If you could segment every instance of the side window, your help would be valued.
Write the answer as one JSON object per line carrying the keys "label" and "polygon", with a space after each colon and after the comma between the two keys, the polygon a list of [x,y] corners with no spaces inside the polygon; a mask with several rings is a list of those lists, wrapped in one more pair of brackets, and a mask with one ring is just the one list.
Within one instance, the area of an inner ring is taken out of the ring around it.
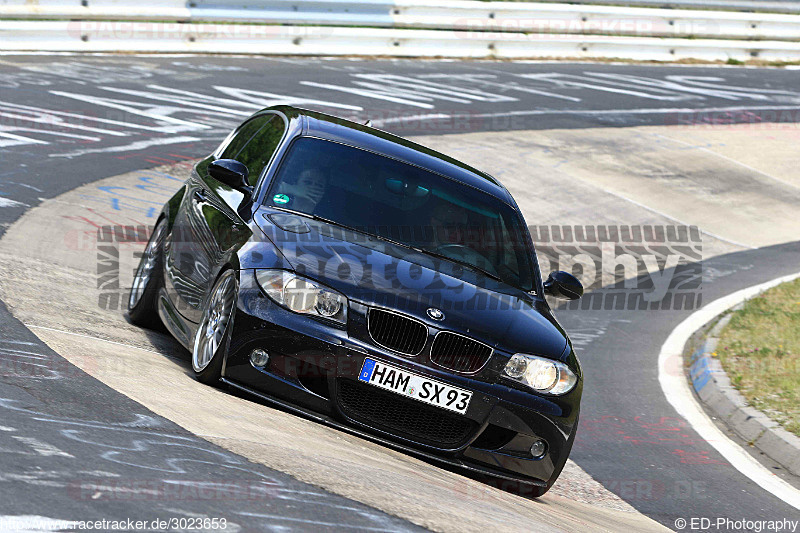
{"label": "side window", "polygon": [[278,145],[284,133],[284,124],[282,119],[276,115],[268,114],[253,119],[243,125],[236,133],[232,140],[219,156],[224,159],[234,159],[246,165],[248,169],[248,182],[254,187],[263,169],[270,160]]}
{"label": "side window", "polygon": [[265,166],[268,164],[276,150],[283,136],[285,129],[284,121],[278,116],[274,116],[271,120],[260,129],[258,133],[242,150],[239,156],[239,160],[248,166],[250,172],[249,177],[250,185],[255,186]]}
{"label": "side window", "polygon": [[240,152],[255,134],[267,123],[272,119],[274,115],[264,115],[255,118],[242,125],[232,134],[229,142],[219,156],[219,158],[228,159],[236,159]]}
{"label": "side window", "polygon": [[278,115],[262,115],[244,124],[220,155],[220,159],[235,159],[246,166],[248,171],[248,180],[253,187],[258,182],[258,178],[280,143],[284,130],[283,121]]}

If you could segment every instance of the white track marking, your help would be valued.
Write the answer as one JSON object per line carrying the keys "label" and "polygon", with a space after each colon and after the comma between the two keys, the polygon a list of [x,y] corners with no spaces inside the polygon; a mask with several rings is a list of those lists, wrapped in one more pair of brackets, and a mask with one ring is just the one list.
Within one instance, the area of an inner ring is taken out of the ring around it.
{"label": "white track marking", "polygon": [[[44,141],[14,134],[7,131],[3,131],[3,127],[0,127],[0,148],[23,145],[30,144],[50,144],[46,141]],[[7,139],[9,140],[3,140],[3,138]]]}
{"label": "white track marking", "polygon": [[182,113],[193,112],[199,115],[199,111],[176,105],[161,105],[153,103],[118,99],[63,91],[48,91],[51,94],[73,99],[99,106],[103,106],[122,111],[130,116],[147,117],[157,122],[166,123],[168,125],[148,128],[152,131],[159,131],[165,133],[175,133],[185,131],[195,131],[212,128],[211,126],[201,123],[180,119],[171,115],[175,113]]}
{"label": "white track marking", "polygon": [[151,126],[135,123],[114,120],[95,116],[49,109],[17,104],[4,101],[0,103],[0,109],[5,109],[11,111],[25,112],[30,114],[49,115],[54,115],[58,117],[63,117],[76,118],[80,122],[89,122],[107,124],[124,128],[136,129],[152,131],[162,131],[162,130]]}
{"label": "white track marking", "polygon": [[[592,78],[590,73],[586,76],[556,73],[531,73],[516,75],[522,78],[537,81],[549,82],[560,88],[575,88],[593,90],[627,95],[664,101],[674,101],[694,99],[701,99],[701,97],[653,87],[649,87],[635,83],[625,83],[618,81]],[[617,79],[621,79],[625,76],[618,76]],[[647,88],[651,92],[644,92]],[[598,85],[602,82],[606,85]]]}
{"label": "white track marking", "polygon": [[497,86],[505,89],[506,90],[513,90],[543,96],[575,102],[581,102],[581,98],[558,94],[532,88],[514,83],[502,84],[504,83],[496,83]]}
{"label": "white track marking", "polygon": [[[492,87],[496,87],[502,90],[512,90],[554,98],[577,102],[583,101],[580,98],[563,95],[519,85],[515,83],[504,83],[493,81],[498,77],[493,74],[429,74],[417,76],[418,78],[425,79],[435,79],[458,80]],[[492,77],[492,81],[486,78]]]}
{"label": "white track marking", "polygon": [[28,205],[14,200],[12,200],[4,197],[0,197],[0,208],[5,207],[27,206],[25,205]]}
{"label": "white track marking", "polygon": [[356,111],[363,110],[358,106],[340,104],[330,101],[298,97],[222,86],[213,86],[215,90],[235,98],[225,98],[152,84],[147,86],[147,88],[161,93],[146,91],[119,88],[108,86],[100,86],[104,90],[154,100],[165,101],[186,106],[210,110],[223,115],[228,114],[235,114],[246,117],[260,109],[278,104],[303,105],[316,105],[339,108]]}
{"label": "white track marking", "polygon": [[466,99],[467,103],[471,101],[498,102],[509,102],[518,101],[518,98],[496,93],[491,93],[475,88],[468,88],[455,86],[448,84],[429,81],[424,76],[414,77],[408,77],[391,74],[355,74],[354,77],[379,83],[384,87],[390,87],[394,89],[398,87],[404,88],[415,94],[448,100]]}
{"label": "white track marking", "polygon": [[[306,86],[315,87],[338,91],[366,97],[380,99],[397,103],[420,107],[426,109],[433,109],[434,105],[395,97],[379,92],[373,90],[319,83],[310,81],[300,81],[299,83]],[[430,100],[430,98],[425,99]]]}
{"label": "white track marking", "polygon": [[74,124],[66,122],[56,115],[47,113],[37,116],[27,116],[22,114],[0,111],[0,116],[14,121],[27,122],[43,124],[53,127],[69,129],[76,129],[95,133],[99,133],[114,136],[125,136],[125,134],[117,131],[91,127],[81,124]]}
{"label": "white track marking", "polygon": [[[253,104],[239,102],[229,99],[208,96],[197,93],[175,89],[171,90],[158,85],[147,85],[150,89],[162,91],[160,94],[155,92],[121,88],[109,86],[102,86],[98,88],[111,92],[115,92],[145,99],[164,101],[185,106],[208,110],[221,114],[234,114],[246,117],[252,114],[259,107]],[[232,105],[238,108],[224,107],[220,104]],[[243,111],[242,107],[248,109]]]}
{"label": "white track marking", "polygon": [[33,133],[39,135],[47,135],[93,142],[99,142],[101,138],[45,129],[28,127],[24,127],[4,126],[0,125],[0,136],[12,140],[0,140],[0,147],[4,147],[31,144],[50,144],[49,142],[15,134],[10,132],[22,132]]}
{"label": "white track marking", "polygon": [[743,99],[752,99],[771,100],[773,96],[797,97],[798,93],[794,91],[743,87],[730,85],[725,78],[700,76],[682,75],[667,75],[666,80],[679,84],[677,88],[682,91],[695,92],[706,96],[736,100]]}
{"label": "white track marking", "polygon": [[[406,115],[389,119],[377,119],[373,120],[369,118],[369,114],[367,114],[367,119],[369,119],[373,128],[381,128],[385,122],[406,124],[406,125],[425,120],[446,119],[450,119],[452,116],[442,113],[426,113],[428,114]],[[359,119],[354,117],[354,121],[358,121]]]}
{"label": "white track marking", "polygon": [[43,190],[39,188],[29,184],[18,182],[8,181],[7,183],[16,185],[34,190],[38,192],[44,192]]}
{"label": "white track marking", "polygon": [[63,451],[52,445],[44,442],[32,437],[27,437],[15,435],[11,437],[27,445],[37,453],[42,456],[49,457],[53,456],[74,458],[74,456],[68,453]]}
{"label": "white track marking", "polygon": [[361,106],[345,104],[332,101],[301,97],[283,95],[252,90],[221,86],[214,86],[214,89],[234,97],[239,101],[251,102],[257,105],[259,109],[261,108],[279,104],[286,104],[299,106],[310,105],[317,105],[334,108],[356,111],[363,111]]}
{"label": "white track marking", "polygon": [[787,91],[751,88],[722,85],[727,80],[717,77],[691,76],[667,76],[663,79],[653,78],[628,74],[593,72],[586,72],[587,79],[601,81],[605,83],[630,87],[649,88],[654,91],[672,93],[687,93],[700,96],[700,98],[711,97],[732,100],[750,99],[755,100],[774,100],[773,96],[781,96],[796,97],[799,93]]}
{"label": "white track marking", "polygon": [[344,92],[361,96],[386,100],[403,104],[432,109],[434,105],[428,103],[436,100],[464,104],[470,104],[476,101],[487,102],[516,102],[518,98],[503,94],[487,92],[478,88],[470,88],[460,87],[428,80],[421,77],[408,77],[391,74],[379,73],[363,73],[354,75],[353,86],[345,86],[326,84],[303,80],[299,84]]}
{"label": "white track marking", "polygon": [[180,136],[178,137],[150,139],[136,142],[122,146],[113,146],[97,148],[84,149],[66,153],[56,154],[50,154],[49,157],[68,157],[68,158],[80,156],[92,153],[109,153],[135,151],[154,146],[181,143],[197,142],[202,140],[198,138],[187,136]]}
{"label": "white track marking", "polygon": [[39,135],[47,135],[72,139],[77,139],[82,141],[97,142],[102,141],[101,137],[81,135],[79,134],[69,133],[61,131],[55,131],[47,129],[28,127],[0,126],[0,131],[7,132],[12,131],[33,133]]}
{"label": "white track marking", "polygon": [[741,290],[712,302],[695,312],[679,324],[672,332],[662,346],[658,361],[659,382],[662,390],[668,401],[675,409],[694,429],[698,434],[712,446],[735,468],[762,488],[796,509],[800,509],[800,491],[771,472],[750,455],[740,446],[725,435],[713,422],[705,412],[691,391],[688,380],[683,371],[683,352],[685,344],[698,328],[712,320],[721,313],[771,287],[800,278],[800,272]]}

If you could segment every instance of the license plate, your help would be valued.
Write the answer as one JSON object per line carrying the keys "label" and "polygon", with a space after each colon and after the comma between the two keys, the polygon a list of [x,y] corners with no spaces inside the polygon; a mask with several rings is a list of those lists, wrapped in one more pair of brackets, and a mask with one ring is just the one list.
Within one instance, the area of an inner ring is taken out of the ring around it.
{"label": "license plate", "polygon": [[364,362],[358,380],[422,402],[462,414],[466,412],[472,396],[472,392],[451,386],[372,359],[367,358]]}

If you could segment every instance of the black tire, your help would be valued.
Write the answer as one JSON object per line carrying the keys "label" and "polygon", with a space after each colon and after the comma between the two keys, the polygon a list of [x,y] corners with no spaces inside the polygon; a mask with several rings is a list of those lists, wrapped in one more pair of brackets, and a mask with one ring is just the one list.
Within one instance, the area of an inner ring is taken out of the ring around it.
{"label": "black tire", "polygon": [[[235,313],[238,294],[238,281],[235,271],[231,269],[225,269],[218,277],[213,286],[203,307],[203,316],[195,334],[192,352],[192,366],[196,379],[205,384],[214,385],[218,384],[221,377],[222,366],[229,345]],[[214,330],[213,335],[209,333]],[[220,330],[221,325],[224,329]]]}
{"label": "black tire", "polygon": [[163,251],[163,244],[166,233],[166,220],[162,217],[156,224],[141,259],[136,271],[128,300],[128,316],[131,323],[138,326],[151,329],[164,329],[158,313],[158,293],[163,284],[163,270],[164,266]]}

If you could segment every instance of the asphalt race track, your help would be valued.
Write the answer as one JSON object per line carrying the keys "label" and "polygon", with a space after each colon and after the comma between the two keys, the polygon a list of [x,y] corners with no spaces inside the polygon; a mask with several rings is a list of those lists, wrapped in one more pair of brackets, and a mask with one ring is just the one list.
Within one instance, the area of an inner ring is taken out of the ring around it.
{"label": "asphalt race track", "polygon": [[[0,517],[39,515],[59,519],[223,517],[242,530],[337,527],[348,530],[464,529],[442,509],[460,499],[507,529],[525,528],[501,513],[515,512],[546,530],[653,528],[638,513],[674,529],[676,518],[798,519],[798,510],[748,480],[675,413],[658,385],[658,353],[669,332],[692,310],[562,310],[557,315],[577,345],[587,378],[580,427],[572,457],[578,468],[539,502],[485,492],[476,481],[453,487],[451,474],[347,434],[211,389],[200,391],[188,376],[187,355],[163,336],[139,332],[96,304],[101,280],[96,244],[85,248],[82,235],[96,233],[96,225],[148,224],[188,163],[210,152],[237,122],[261,107],[285,102],[364,120],[417,140],[494,173],[511,190],[530,224],[695,224],[702,232],[703,303],[746,287],[800,270],[800,172],[795,149],[800,135],[800,71],[783,69],[637,66],[562,63],[331,60],[153,56],[0,56]],[[217,427],[197,422],[229,405],[282,424],[226,437],[223,419]],[[385,501],[393,478],[404,495],[440,484],[429,501]],[[345,479],[347,463],[335,463],[341,445],[359,448],[358,479]],[[137,368],[145,360],[170,380],[151,380]],[[797,488],[800,482],[763,459],[766,466]],[[322,444],[288,442],[310,431]],[[419,468],[421,478],[409,478],[406,471]]]}

